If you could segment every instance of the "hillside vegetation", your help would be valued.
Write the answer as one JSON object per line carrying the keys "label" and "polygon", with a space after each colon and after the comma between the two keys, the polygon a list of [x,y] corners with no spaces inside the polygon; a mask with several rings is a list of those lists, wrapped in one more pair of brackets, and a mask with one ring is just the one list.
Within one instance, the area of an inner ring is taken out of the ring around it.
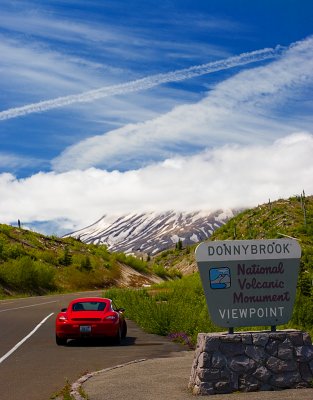
{"label": "hillside vegetation", "polygon": [[300,271],[298,281],[296,302],[291,323],[292,327],[298,327],[308,330],[312,330],[313,326],[313,291],[312,287],[313,281],[313,196],[307,196],[307,198],[304,193],[299,196],[295,196],[285,200],[281,199],[277,201],[264,204],[250,210],[246,210],[232,219],[227,224],[216,231],[212,236],[211,240],[242,239],[264,239],[290,237],[297,239],[301,247],[302,252],[300,264]]}
{"label": "hillside vegetation", "polygon": [[[210,240],[234,240],[282,238],[286,236],[296,238],[302,249],[302,253],[296,301],[292,319],[286,327],[302,329],[313,333],[313,293],[312,289],[313,271],[313,196],[306,197],[302,194],[285,200],[281,199],[277,201],[264,204],[252,209],[242,212],[214,232]],[[145,289],[138,291],[113,289],[105,294],[111,296],[119,303],[125,305],[128,315],[147,331],[166,335],[189,343],[195,343],[198,332],[204,332],[221,331],[219,327],[213,325],[208,314],[204,295],[198,272],[177,281],[164,283],[151,289]],[[169,250],[157,256],[158,263],[170,267],[190,267],[194,261],[194,252],[196,247]]]}
{"label": "hillside vegetation", "polygon": [[137,258],[121,253],[110,253],[105,246],[87,245],[74,238],[60,238],[53,236],[49,237],[30,231],[7,225],[0,224],[0,297],[15,295],[24,295],[43,294],[56,291],[72,291],[93,289],[127,285],[132,286],[138,286],[159,281],[157,274],[164,276],[170,275],[172,271],[159,267]]}
{"label": "hillside vegetation", "polygon": [[[313,196],[306,197],[303,193],[302,195],[267,203],[244,211],[238,214],[221,227],[214,231],[209,240],[238,240],[261,239],[270,239],[288,237],[297,239],[302,249],[301,270],[301,274],[309,280],[313,279]],[[182,242],[182,249],[170,249],[161,253],[154,257],[155,263],[166,268],[171,268],[175,267],[185,275],[193,272],[197,272],[197,268],[194,255],[197,245],[185,247]]]}
{"label": "hillside vegetation", "polygon": [[302,252],[300,267],[299,288],[303,294],[310,295],[311,291],[313,276],[313,196],[307,197],[303,194],[285,200],[281,199],[277,201],[264,204],[252,209],[244,211],[233,218],[225,225],[213,233],[211,240],[270,239],[288,237],[298,239]]}

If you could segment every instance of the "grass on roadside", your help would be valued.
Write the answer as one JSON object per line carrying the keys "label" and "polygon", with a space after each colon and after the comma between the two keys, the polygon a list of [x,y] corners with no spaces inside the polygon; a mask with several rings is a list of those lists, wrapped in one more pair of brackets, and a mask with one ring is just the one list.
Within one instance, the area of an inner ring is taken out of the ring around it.
{"label": "grass on roadside", "polygon": [[[64,387],[59,391],[50,397],[50,400],[75,400],[75,398],[72,394],[71,396],[72,386],[67,379]],[[87,400],[89,399],[88,395],[87,395],[82,387],[83,386],[80,386],[78,391],[80,396],[84,399]]]}
{"label": "grass on roadside", "polygon": [[[196,273],[192,275],[184,277],[180,280],[170,281],[148,288],[138,290],[130,289],[109,289],[104,292],[104,296],[112,298],[118,306],[126,308],[126,316],[134,321],[143,329],[147,332],[169,337],[170,339],[187,344],[190,348],[197,343],[197,335],[201,332],[218,332],[227,330],[213,324],[209,316],[205,298],[199,275],[200,274]],[[276,327],[279,329],[297,329],[304,330],[312,335],[313,308],[311,300],[311,297],[305,295],[298,289],[292,320],[286,325]],[[236,331],[259,330],[267,330],[271,327],[262,326],[257,327],[246,327],[236,328]]]}
{"label": "grass on roadside", "polygon": [[195,274],[176,281],[166,282],[151,289],[142,289],[138,290],[126,289],[110,289],[105,291],[104,296],[112,298],[118,305],[126,308],[126,316],[134,321],[147,332],[165,336],[169,335],[179,341],[195,343],[198,332],[209,332],[218,331],[219,328],[213,325],[208,315],[204,294],[198,274]]}

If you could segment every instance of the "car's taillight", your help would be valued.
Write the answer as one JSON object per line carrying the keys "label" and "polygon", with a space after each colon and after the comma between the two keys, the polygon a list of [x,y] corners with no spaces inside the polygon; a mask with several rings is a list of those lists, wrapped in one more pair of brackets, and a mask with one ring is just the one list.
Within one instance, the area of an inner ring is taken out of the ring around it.
{"label": "car's taillight", "polygon": [[68,320],[68,318],[66,316],[62,315],[58,318],[60,322],[61,320],[63,322]]}
{"label": "car's taillight", "polygon": [[115,321],[119,318],[118,317],[117,315],[110,315],[106,317],[105,316],[104,320],[110,320]]}

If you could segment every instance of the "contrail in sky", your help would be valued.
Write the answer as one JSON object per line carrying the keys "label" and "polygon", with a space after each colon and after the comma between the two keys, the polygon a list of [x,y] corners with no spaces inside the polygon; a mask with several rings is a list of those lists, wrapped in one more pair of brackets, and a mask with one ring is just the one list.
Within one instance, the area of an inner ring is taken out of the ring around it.
{"label": "contrail in sky", "polygon": [[157,86],[164,83],[172,82],[176,82],[211,73],[224,70],[235,67],[274,58],[280,55],[284,49],[281,45],[274,48],[267,48],[251,52],[243,53],[237,56],[231,57],[225,59],[166,73],[154,75],[124,83],[103,87],[99,89],[88,91],[78,94],[70,95],[56,98],[6,110],[0,112],[0,120],[6,120],[33,113],[41,112],[77,103],[90,102],[105,97],[144,90]]}

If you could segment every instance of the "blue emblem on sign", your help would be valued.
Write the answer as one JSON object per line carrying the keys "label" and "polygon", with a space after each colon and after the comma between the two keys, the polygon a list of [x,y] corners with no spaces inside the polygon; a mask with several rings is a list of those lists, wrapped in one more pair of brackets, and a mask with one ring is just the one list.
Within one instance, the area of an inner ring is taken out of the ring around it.
{"label": "blue emblem on sign", "polygon": [[230,270],[227,266],[222,268],[214,268],[210,269],[210,287],[213,289],[221,289],[230,288],[231,286],[231,277]]}

